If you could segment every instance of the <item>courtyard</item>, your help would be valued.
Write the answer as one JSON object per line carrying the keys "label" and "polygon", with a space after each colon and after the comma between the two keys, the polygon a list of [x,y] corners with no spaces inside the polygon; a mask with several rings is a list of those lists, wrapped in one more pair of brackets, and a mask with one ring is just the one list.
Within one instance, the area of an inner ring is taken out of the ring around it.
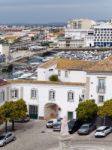
{"label": "courtyard", "polygon": [[[15,133],[17,138],[16,141],[10,143],[5,146],[0,148],[2,150],[58,150],[59,146],[59,139],[60,133],[58,132],[53,132],[52,129],[47,129],[45,125],[46,125],[46,123],[45,121],[35,120],[31,120],[30,122],[24,123],[16,123],[15,126]],[[112,133],[106,137],[104,138],[95,138],[94,136],[94,132],[92,132],[92,133],[86,136],[80,136],[76,133],[71,135],[72,137],[71,145],[70,150],[111,150],[112,144]]]}

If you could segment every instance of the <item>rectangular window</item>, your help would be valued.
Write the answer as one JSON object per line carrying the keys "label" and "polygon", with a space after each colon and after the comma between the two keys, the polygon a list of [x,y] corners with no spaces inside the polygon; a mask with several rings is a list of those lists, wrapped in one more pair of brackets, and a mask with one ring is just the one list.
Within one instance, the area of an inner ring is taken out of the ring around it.
{"label": "rectangular window", "polygon": [[104,96],[103,95],[99,95],[98,101],[100,102],[98,103],[103,103],[104,101]]}
{"label": "rectangular window", "polygon": [[61,76],[61,70],[58,70],[58,76]]}
{"label": "rectangular window", "polygon": [[104,93],[105,91],[105,78],[99,78],[98,81],[98,92],[100,93]]}
{"label": "rectangular window", "polygon": [[12,91],[11,89],[11,98],[18,98],[18,90],[17,89],[13,89]]}
{"label": "rectangular window", "polygon": [[31,89],[31,99],[36,99],[37,97],[37,90],[35,89]]}
{"label": "rectangular window", "polygon": [[68,78],[68,71],[65,71],[65,77]]}
{"label": "rectangular window", "polygon": [[1,91],[0,94],[0,102],[6,101],[5,100],[5,91]]}
{"label": "rectangular window", "polygon": [[55,91],[51,90],[50,92],[49,90],[49,100],[55,100]]}
{"label": "rectangular window", "polygon": [[68,91],[68,101],[74,101],[74,94],[71,90],[69,93]]}

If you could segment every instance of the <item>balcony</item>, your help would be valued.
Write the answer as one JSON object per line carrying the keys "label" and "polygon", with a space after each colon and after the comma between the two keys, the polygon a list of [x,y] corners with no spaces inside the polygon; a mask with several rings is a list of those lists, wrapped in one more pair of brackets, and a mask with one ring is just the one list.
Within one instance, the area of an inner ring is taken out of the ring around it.
{"label": "balcony", "polygon": [[97,86],[97,93],[99,93],[104,94],[106,90],[105,86],[103,87],[101,87]]}

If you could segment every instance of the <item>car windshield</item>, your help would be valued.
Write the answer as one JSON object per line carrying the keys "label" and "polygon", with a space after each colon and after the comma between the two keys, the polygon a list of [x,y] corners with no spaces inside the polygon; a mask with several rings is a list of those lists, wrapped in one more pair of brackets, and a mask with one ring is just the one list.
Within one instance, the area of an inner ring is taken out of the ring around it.
{"label": "car windshield", "polygon": [[0,140],[2,140],[6,137],[3,135],[2,135],[0,136]]}
{"label": "car windshield", "polygon": [[48,123],[53,123],[53,121],[48,121]]}
{"label": "car windshield", "polygon": [[106,130],[106,128],[102,129],[97,129],[96,132],[100,132]]}
{"label": "car windshield", "polygon": [[76,121],[75,120],[71,120],[67,123],[69,124],[73,124],[74,125]]}
{"label": "car windshield", "polygon": [[68,127],[71,128],[74,126],[74,123],[68,122]]}
{"label": "car windshield", "polygon": [[85,125],[80,128],[82,129],[86,129],[90,127],[86,125]]}

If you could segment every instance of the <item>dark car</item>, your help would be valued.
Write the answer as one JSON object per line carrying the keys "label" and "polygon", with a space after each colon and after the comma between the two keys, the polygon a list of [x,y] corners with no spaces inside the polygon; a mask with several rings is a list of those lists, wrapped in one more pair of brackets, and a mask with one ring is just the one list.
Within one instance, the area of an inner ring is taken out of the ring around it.
{"label": "dark car", "polygon": [[94,124],[90,123],[86,123],[84,124],[79,128],[78,133],[80,135],[86,135],[90,133],[94,130],[96,129],[94,128],[96,128]]}
{"label": "dark car", "polygon": [[22,123],[31,121],[30,120],[30,118],[28,114],[26,117],[18,119],[19,120],[15,120],[15,122]]}
{"label": "dark car", "polygon": [[69,121],[68,124],[69,133],[72,134],[78,130],[82,124],[82,122],[78,120],[73,119]]}
{"label": "dark car", "polygon": [[57,121],[53,126],[53,131],[61,131],[61,121]]}

